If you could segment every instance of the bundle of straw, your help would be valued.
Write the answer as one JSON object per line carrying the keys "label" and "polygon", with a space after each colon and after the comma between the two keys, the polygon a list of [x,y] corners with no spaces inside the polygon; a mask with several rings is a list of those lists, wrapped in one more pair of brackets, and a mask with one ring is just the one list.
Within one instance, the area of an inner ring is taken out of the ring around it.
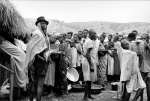
{"label": "bundle of straw", "polygon": [[13,6],[9,0],[0,0],[0,36],[4,37],[6,40],[10,41],[14,41],[14,38],[24,40],[22,41],[26,41],[26,39],[30,31],[30,30],[26,25],[24,19],[22,17]]}

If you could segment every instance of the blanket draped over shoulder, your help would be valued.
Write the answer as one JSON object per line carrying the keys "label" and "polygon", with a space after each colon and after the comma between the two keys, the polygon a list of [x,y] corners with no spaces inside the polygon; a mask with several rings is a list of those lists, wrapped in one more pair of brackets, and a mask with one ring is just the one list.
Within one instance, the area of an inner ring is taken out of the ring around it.
{"label": "blanket draped over shoulder", "polygon": [[120,81],[123,82],[123,81],[127,82],[126,89],[127,87],[127,92],[131,93],[133,90],[136,90],[140,88],[145,88],[146,86],[144,82],[140,73],[139,67],[139,63],[138,58],[136,53],[129,50],[126,50],[122,49],[121,56],[121,72]]}
{"label": "blanket draped over shoulder", "polygon": [[44,37],[40,31],[40,30],[37,29],[37,30],[33,32],[33,35],[31,39],[27,45],[26,52],[27,52],[26,55],[26,60],[25,65],[27,68],[30,64],[31,66],[32,60],[33,60],[35,55],[43,51],[47,48],[47,45]]}

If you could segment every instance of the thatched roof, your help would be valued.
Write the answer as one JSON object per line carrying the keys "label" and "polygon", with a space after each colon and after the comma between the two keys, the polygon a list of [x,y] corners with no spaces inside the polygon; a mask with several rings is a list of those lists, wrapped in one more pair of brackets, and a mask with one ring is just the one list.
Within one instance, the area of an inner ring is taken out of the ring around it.
{"label": "thatched roof", "polygon": [[30,32],[28,27],[26,25],[24,20],[20,14],[18,13],[9,0],[0,0],[0,35],[4,37],[5,39],[5,37],[14,38],[22,38],[26,36],[26,34]]}

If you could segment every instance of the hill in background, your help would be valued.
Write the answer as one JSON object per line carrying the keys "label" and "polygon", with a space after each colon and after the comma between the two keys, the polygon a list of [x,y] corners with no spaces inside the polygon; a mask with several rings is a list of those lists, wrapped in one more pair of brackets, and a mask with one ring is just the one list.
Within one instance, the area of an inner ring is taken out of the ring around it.
{"label": "hill in background", "polygon": [[[48,33],[56,32],[57,33],[65,33],[71,31],[75,33],[76,33],[80,30],[82,30],[86,28],[87,29],[93,29],[99,34],[104,33],[102,32],[111,33],[117,33],[117,32],[122,34],[123,33],[128,33],[132,31],[132,30],[136,30],[140,33],[150,33],[150,23],[139,22],[131,23],[122,23],[106,22],[93,21],[89,22],[78,22],[66,23],[62,21],[50,19],[49,22],[48,29]],[[36,28],[34,24],[35,22],[35,20],[31,19],[26,19],[26,23],[29,25],[32,30],[34,30]]]}

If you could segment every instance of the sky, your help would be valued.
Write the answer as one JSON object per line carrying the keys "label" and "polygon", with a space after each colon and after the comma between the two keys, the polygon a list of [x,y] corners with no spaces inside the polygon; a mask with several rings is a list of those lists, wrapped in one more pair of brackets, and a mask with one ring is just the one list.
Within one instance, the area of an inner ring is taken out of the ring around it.
{"label": "sky", "polygon": [[51,1],[45,0],[11,0],[15,7],[20,13],[24,18],[31,18],[35,19],[40,16],[45,16],[45,18],[50,19],[54,19],[66,22],[78,22],[97,21],[117,22],[123,23],[134,22],[150,22],[150,1],[145,0],[145,1],[140,0],[136,1],[135,0],[129,1],[130,0],[125,1],[121,0],[123,1],[115,0],[117,1],[105,0],[98,1],[94,0],[95,1],[89,0],[85,0],[69,1],[58,0],[54,1],[50,0]]}

